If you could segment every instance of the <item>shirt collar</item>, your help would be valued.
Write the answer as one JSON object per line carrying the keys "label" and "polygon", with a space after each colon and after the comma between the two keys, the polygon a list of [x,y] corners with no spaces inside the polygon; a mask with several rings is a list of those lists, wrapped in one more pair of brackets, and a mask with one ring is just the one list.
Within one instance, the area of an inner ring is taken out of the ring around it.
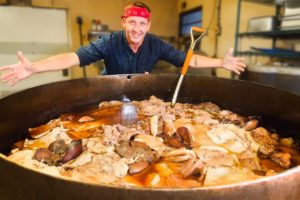
{"label": "shirt collar", "polygon": [[143,42],[139,48],[138,52],[136,53],[133,52],[129,46],[126,36],[126,35],[125,31],[122,31],[122,39],[123,41],[129,49],[132,54],[135,54],[139,53],[142,48],[143,47],[148,36],[148,33],[146,33],[145,37]]}

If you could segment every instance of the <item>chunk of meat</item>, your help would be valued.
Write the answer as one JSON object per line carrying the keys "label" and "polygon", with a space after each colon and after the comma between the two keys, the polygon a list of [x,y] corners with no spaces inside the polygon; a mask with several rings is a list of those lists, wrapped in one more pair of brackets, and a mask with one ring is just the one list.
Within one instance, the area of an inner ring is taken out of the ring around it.
{"label": "chunk of meat", "polygon": [[211,130],[207,132],[207,134],[214,143],[222,146],[232,152],[236,153],[240,153],[248,149],[251,144],[248,139],[247,133],[243,130],[232,124],[220,124],[220,125]]}
{"label": "chunk of meat", "polygon": [[257,128],[259,122],[257,121],[259,120],[253,119],[248,121],[247,121],[244,127],[245,130],[248,131],[255,130],[253,129]]}
{"label": "chunk of meat", "polygon": [[150,135],[144,134],[139,134],[134,137],[134,141],[140,142],[144,143],[159,154],[161,154],[167,147],[163,142],[163,140],[159,137],[155,137]]}
{"label": "chunk of meat", "polygon": [[34,159],[41,162],[45,160],[46,159],[50,158],[50,157],[52,154],[53,153],[49,150],[45,148],[41,148],[37,149],[33,157],[33,159]]}
{"label": "chunk of meat", "polygon": [[259,163],[259,158],[258,158],[256,153],[250,150],[247,150],[243,152],[242,153],[237,155],[239,160],[239,161],[243,167],[246,167],[252,170],[260,171],[261,169],[261,167]]}
{"label": "chunk of meat", "polygon": [[200,160],[207,166],[211,167],[215,167],[224,166],[231,167],[235,165],[235,162],[233,158],[226,149],[223,148],[218,146],[202,146],[202,147],[198,149],[194,149]]}
{"label": "chunk of meat", "polygon": [[201,109],[206,111],[210,113],[217,113],[221,110],[220,107],[215,104],[211,102],[203,102],[201,103],[192,107],[195,109]]}
{"label": "chunk of meat", "polygon": [[121,141],[119,145],[115,147],[116,152],[121,156],[125,158],[134,160],[139,161],[145,161],[149,163],[152,163],[156,161],[157,159],[155,152],[152,151],[151,148],[144,143],[135,141],[130,141],[132,142],[126,141]]}
{"label": "chunk of meat", "polygon": [[127,176],[128,166],[125,160],[123,159],[115,153],[107,153],[109,154],[98,155],[94,155],[92,161],[87,164],[80,166],[68,171],[68,175],[74,179],[76,180],[92,182],[97,183],[111,183],[118,180],[118,178]]}
{"label": "chunk of meat", "polygon": [[188,161],[187,162],[182,168],[180,172],[185,178],[191,176],[191,175],[200,176],[204,174],[203,172],[205,171],[205,167],[204,163],[200,160],[195,158],[193,158]]}
{"label": "chunk of meat", "polygon": [[186,188],[197,187],[201,187],[202,185],[202,183],[196,180],[188,180],[183,179],[178,175],[173,174],[166,178],[165,183],[168,187],[175,188]]}
{"label": "chunk of meat", "polygon": [[289,153],[273,153],[271,156],[271,158],[274,162],[278,164],[282,167],[288,169],[291,164],[291,160],[290,162],[291,156]]}
{"label": "chunk of meat", "polygon": [[95,119],[89,116],[84,116],[78,119],[79,124],[80,123],[89,122],[96,120]]}
{"label": "chunk of meat", "polygon": [[244,127],[245,125],[245,123],[247,119],[244,117],[240,115],[229,111],[229,112],[225,113],[227,112],[222,112],[220,116],[223,123],[228,123],[237,125],[241,127]]}
{"label": "chunk of meat", "polygon": [[191,134],[187,128],[185,127],[180,127],[176,130],[176,134],[173,134],[170,138],[167,134],[165,140],[166,144],[170,146],[171,147],[178,148],[185,147],[189,149],[191,148],[192,143],[193,139]]}
{"label": "chunk of meat", "polygon": [[163,123],[163,133],[168,136],[169,136],[169,137],[173,135],[176,131],[174,124],[172,120],[164,120]]}
{"label": "chunk of meat", "polygon": [[138,102],[134,102],[136,103],[138,107],[137,109],[138,113],[143,115],[150,116],[158,115],[162,114],[166,112],[166,105],[162,100],[155,97],[156,96],[151,96],[149,100],[142,101]]}
{"label": "chunk of meat", "polygon": [[261,127],[257,128],[252,131],[251,130],[251,134],[254,140],[258,145],[259,143],[259,147],[258,151],[262,154],[266,156],[270,155],[275,149],[278,144],[277,141],[272,138],[270,133],[265,129]]}
{"label": "chunk of meat", "polygon": [[240,182],[252,180],[257,178],[260,176],[255,175],[251,170],[246,168],[228,167],[208,167],[204,183],[204,186],[208,186],[223,185],[233,183],[238,183]]}
{"label": "chunk of meat", "polygon": [[215,125],[219,124],[219,120],[215,118],[212,114],[207,111],[203,110],[194,110],[194,114],[193,119],[192,117],[194,123],[208,125],[206,126]]}
{"label": "chunk of meat", "polygon": [[141,172],[145,170],[149,165],[149,163],[145,161],[140,161],[129,165],[129,168],[128,173],[131,175],[133,175]]}
{"label": "chunk of meat", "polygon": [[183,148],[179,149],[178,149],[165,153],[163,156],[164,160],[174,162],[183,162],[191,159],[196,157],[196,155],[194,151]]}

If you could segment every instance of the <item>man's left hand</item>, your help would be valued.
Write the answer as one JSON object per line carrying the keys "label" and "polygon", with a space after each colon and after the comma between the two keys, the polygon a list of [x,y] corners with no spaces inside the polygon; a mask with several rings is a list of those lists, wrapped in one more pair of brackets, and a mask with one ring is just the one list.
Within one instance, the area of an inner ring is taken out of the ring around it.
{"label": "man's left hand", "polygon": [[244,59],[240,57],[234,57],[233,54],[233,48],[230,48],[228,52],[226,54],[222,61],[222,67],[226,69],[234,72],[239,75],[240,75],[242,71],[243,73],[245,66],[246,68],[246,64],[244,63]]}

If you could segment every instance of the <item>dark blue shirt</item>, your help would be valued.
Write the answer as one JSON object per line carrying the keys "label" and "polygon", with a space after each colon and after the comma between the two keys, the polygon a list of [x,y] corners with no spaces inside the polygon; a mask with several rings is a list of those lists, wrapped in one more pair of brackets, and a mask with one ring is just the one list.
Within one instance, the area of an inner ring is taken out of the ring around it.
{"label": "dark blue shirt", "polygon": [[107,74],[126,74],[141,73],[150,72],[155,64],[160,60],[164,60],[178,67],[182,66],[184,62],[186,54],[182,51],[177,50],[171,45],[165,42],[156,36],[151,34],[147,33],[143,42],[137,53],[134,53],[130,48],[126,39],[125,32],[121,31],[107,35],[103,36],[95,41],[96,42],[91,42],[88,46],[79,48],[76,52],[79,58],[80,62],[80,66],[84,66],[103,59],[104,61]]}

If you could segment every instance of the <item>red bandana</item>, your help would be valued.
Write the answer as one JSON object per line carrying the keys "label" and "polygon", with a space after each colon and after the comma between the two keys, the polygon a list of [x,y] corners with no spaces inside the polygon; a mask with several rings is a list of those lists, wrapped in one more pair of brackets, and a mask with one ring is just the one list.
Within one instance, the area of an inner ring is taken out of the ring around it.
{"label": "red bandana", "polygon": [[150,14],[146,8],[144,8],[132,6],[133,7],[129,7],[124,10],[124,16],[123,14],[122,18],[126,18],[131,16],[135,16],[142,17],[148,19],[150,18]]}

